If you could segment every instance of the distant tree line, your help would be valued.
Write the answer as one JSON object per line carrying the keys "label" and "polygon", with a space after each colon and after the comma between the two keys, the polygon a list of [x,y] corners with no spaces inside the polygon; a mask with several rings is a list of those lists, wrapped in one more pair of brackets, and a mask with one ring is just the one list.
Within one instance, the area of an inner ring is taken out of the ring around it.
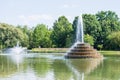
{"label": "distant tree line", "polygon": [[[52,28],[47,28],[49,27],[44,24],[39,24],[36,26],[32,28],[30,28],[26,26],[22,26],[18,25],[17,27],[15,26],[3,23],[0,23],[0,49],[11,47],[15,46],[18,40],[21,44],[20,45],[24,47],[33,48],[39,47],[48,48],[63,48],[70,47],[75,42],[76,36],[76,31],[78,16],[75,17],[73,21],[73,23],[70,23],[68,19],[64,16],[60,16],[53,24]],[[107,50],[120,50],[120,20],[118,16],[115,12],[109,11],[101,11],[96,14],[84,14],[82,15],[83,19],[84,33],[84,41],[87,43],[89,43],[97,49],[102,50],[100,49]]]}

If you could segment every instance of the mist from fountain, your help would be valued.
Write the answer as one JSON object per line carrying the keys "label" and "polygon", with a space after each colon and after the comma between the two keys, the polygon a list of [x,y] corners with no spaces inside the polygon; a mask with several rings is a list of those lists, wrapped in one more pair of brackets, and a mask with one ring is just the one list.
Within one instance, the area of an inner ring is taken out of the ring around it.
{"label": "mist from fountain", "polygon": [[5,53],[12,54],[17,54],[26,53],[26,50],[28,49],[21,47],[19,44],[19,40],[16,45],[17,46],[12,47],[14,48],[9,48],[5,50]]}
{"label": "mist from fountain", "polygon": [[18,54],[22,52],[23,50],[21,46],[19,46],[19,40],[16,45],[16,46],[11,49],[13,53],[14,53]]}

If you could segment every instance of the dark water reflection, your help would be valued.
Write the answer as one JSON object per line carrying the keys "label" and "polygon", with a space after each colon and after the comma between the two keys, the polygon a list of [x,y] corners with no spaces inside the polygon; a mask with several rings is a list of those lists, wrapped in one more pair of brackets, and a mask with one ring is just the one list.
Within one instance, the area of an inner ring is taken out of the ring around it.
{"label": "dark water reflection", "polygon": [[99,59],[64,59],[64,57],[59,55],[37,54],[23,54],[21,55],[0,55],[0,80],[119,80],[120,78],[120,58],[108,57],[103,60]]}

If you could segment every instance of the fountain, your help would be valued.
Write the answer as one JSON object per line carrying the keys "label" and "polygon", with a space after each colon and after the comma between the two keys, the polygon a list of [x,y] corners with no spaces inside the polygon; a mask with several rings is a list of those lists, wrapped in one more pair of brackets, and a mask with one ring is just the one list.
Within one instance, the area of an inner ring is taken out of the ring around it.
{"label": "fountain", "polygon": [[16,54],[25,53],[26,51],[25,50],[27,49],[20,46],[19,45],[19,41],[18,41],[15,47],[11,48],[5,50],[5,53]]}
{"label": "fountain", "polygon": [[83,29],[83,25],[82,14],[79,18],[78,16],[77,28],[76,35],[76,41],[72,47],[70,49],[65,56],[67,58],[102,58],[103,56],[99,53],[98,53],[96,49],[95,49],[91,46],[89,45],[91,44],[85,43],[84,42],[84,36]]}

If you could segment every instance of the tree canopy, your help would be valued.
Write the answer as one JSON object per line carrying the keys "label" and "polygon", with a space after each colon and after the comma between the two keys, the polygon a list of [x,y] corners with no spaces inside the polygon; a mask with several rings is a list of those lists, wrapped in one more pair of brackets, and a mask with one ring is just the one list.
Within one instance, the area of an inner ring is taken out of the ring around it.
{"label": "tree canopy", "polygon": [[[16,45],[16,44],[18,40],[21,44],[21,46],[24,46],[30,48],[42,47],[43,48],[53,47],[64,48],[69,47],[75,42],[76,38],[76,32],[77,26],[78,16],[75,17],[72,23],[64,16],[60,16],[53,24],[52,28],[50,30],[46,24],[38,24],[34,27],[33,28],[29,28],[27,25],[23,26],[17,25],[19,26],[15,26],[8,24],[4,23],[0,23],[0,49],[12,47]],[[84,31],[84,41],[91,44],[92,45],[96,48],[99,49],[115,50],[119,50],[120,46],[119,47],[120,41],[119,43],[120,25],[120,21],[118,16],[115,12],[111,11],[101,11],[95,14],[82,14]]]}
{"label": "tree canopy", "polygon": [[96,15],[97,19],[99,22],[101,26],[101,30],[102,30],[100,33],[100,37],[101,41],[100,44],[103,44],[103,47],[107,46],[105,44],[107,36],[111,33],[116,31],[120,31],[120,22],[118,17],[116,13],[111,11],[101,11],[102,12],[98,12]]}
{"label": "tree canopy", "polygon": [[[52,38],[53,43],[55,46],[56,47],[69,47],[67,46],[71,44],[71,33],[73,29],[72,30],[72,25],[67,19],[65,16],[60,16],[62,17],[59,17],[57,21],[56,20],[53,26],[53,30],[51,36],[51,40]],[[69,43],[68,44],[68,42],[69,42]]]}
{"label": "tree canopy", "polygon": [[27,42],[27,38],[28,38],[26,34],[25,34],[18,28],[14,27],[14,26],[3,23],[0,23],[0,35],[1,33],[0,38],[0,42],[1,48],[12,47],[16,45],[17,41],[19,41],[20,42],[22,46],[26,46],[27,45],[23,42]]}
{"label": "tree canopy", "polygon": [[52,43],[50,39],[51,31],[49,31],[46,25],[42,24],[38,24],[35,28],[33,32],[33,37],[32,35],[33,39],[33,47],[51,47],[51,45]]}
{"label": "tree canopy", "polygon": [[106,42],[105,45],[106,43],[105,49],[112,50],[120,50],[120,31],[118,32],[113,32],[107,36]]}
{"label": "tree canopy", "polygon": [[94,15],[89,14],[85,14],[83,15],[84,27],[84,33],[87,34],[88,34],[94,38],[94,45],[97,49],[97,46],[101,40],[100,38],[101,26],[97,19],[96,20],[96,16]]}

